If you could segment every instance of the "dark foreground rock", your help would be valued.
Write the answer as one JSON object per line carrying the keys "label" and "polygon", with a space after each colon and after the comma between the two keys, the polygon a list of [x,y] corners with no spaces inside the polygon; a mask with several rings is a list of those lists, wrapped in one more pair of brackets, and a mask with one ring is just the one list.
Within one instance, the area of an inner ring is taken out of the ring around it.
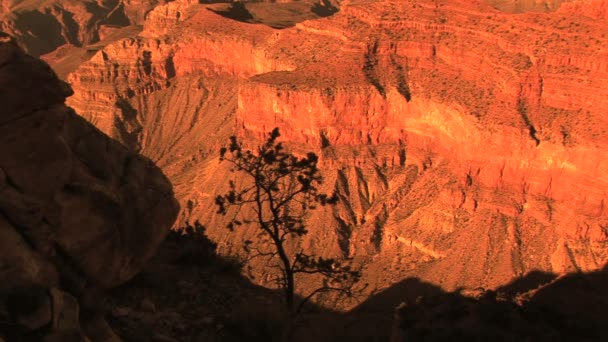
{"label": "dark foreground rock", "polygon": [[[50,341],[87,340],[81,328],[83,316],[93,321],[102,314],[97,293],[102,290],[115,287],[132,278],[154,253],[175,220],[179,209],[169,181],[151,161],[129,150],[106,136],[64,104],[64,99],[72,94],[71,88],[57,77],[45,63],[23,53],[8,36],[0,33],[0,318],[0,336],[11,341],[32,331],[47,330],[46,338]],[[103,323],[93,324],[99,332]],[[100,335],[112,336],[106,331]]]}

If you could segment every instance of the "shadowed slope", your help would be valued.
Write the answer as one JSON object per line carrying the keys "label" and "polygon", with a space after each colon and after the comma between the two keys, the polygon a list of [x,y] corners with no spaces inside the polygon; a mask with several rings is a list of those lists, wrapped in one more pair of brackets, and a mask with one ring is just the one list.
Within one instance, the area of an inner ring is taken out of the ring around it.
{"label": "shadowed slope", "polygon": [[[559,277],[551,273],[533,272],[493,291],[479,290],[447,293],[434,286],[415,279],[406,279],[371,297],[347,315],[351,320],[345,338],[354,338],[363,341],[369,338],[379,341],[388,341],[390,334],[394,342],[415,340],[436,341],[463,341],[482,340],[505,341],[523,340],[546,341],[601,341],[608,337],[608,331],[603,318],[608,300],[608,267],[601,270],[588,273],[574,273]],[[396,306],[396,322],[388,318]],[[392,334],[387,333],[392,325]]]}

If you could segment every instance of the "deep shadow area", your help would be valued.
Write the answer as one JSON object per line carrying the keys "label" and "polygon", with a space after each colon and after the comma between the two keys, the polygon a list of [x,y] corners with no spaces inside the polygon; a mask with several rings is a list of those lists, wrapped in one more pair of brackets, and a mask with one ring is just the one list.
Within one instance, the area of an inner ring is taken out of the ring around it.
{"label": "deep shadow area", "polygon": [[58,47],[66,43],[66,39],[62,34],[62,29],[61,25],[56,18],[51,15],[45,14],[35,11],[20,13],[20,20],[31,25],[29,29],[32,34],[22,36],[23,40],[24,46],[29,47],[28,53],[36,57],[52,51]]}
{"label": "deep shadow area", "polygon": [[[108,320],[112,327],[124,341],[232,341],[278,341],[282,338],[287,322],[282,299],[283,293],[253,284],[241,274],[243,263],[238,259],[219,256],[216,252],[217,245],[206,237],[204,227],[196,223],[177,231],[172,231],[161,246],[157,254],[143,271],[129,282],[109,292]],[[310,309],[316,317],[322,313],[339,317],[336,313],[311,305]],[[311,340],[306,337],[291,339],[295,341]]]}
{"label": "deep shadow area", "polygon": [[351,332],[344,338],[357,338],[361,341],[388,341],[391,336],[393,341],[606,341],[608,337],[608,326],[605,321],[608,304],[608,265],[601,270],[589,273],[575,273],[559,277],[554,274],[535,271],[495,290],[484,290],[445,292],[436,286],[416,279],[407,279],[371,297],[348,314]]}
{"label": "deep shadow area", "polygon": [[277,29],[281,29],[295,26],[298,23],[307,20],[312,20],[330,16],[338,12],[339,8],[334,5],[328,0],[317,1],[307,0],[284,2],[277,3],[273,2],[260,2],[238,1],[230,3],[218,2],[207,9],[224,17],[242,22],[256,24],[262,24]]}
{"label": "deep shadow area", "polygon": [[246,7],[243,2],[238,1],[231,4],[226,10],[221,10],[209,9],[213,12],[227,18],[238,21],[252,23],[253,17]]}
{"label": "deep shadow area", "polygon": [[[216,253],[217,245],[206,237],[204,227],[196,223],[180,231],[172,231],[143,271],[127,283],[106,293],[106,317],[112,328],[124,341],[147,342],[153,341],[208,342],[267,341],[347,341],[351,342],[460,341],[607,341],[608,329],[605,321],[608,304],[608,266],[595,272],[563,275],[534,271],[495,290],[476,289],[445,292],[439,287],[415,278],[405,279],[371,296],[349,312],[344,313],[313,305],[293,321],[289,321],[285,313],[281,292],[256,285],[241,275],[244,265],[240,260],[221,256]],[[26,333],[15,329],[6,313],[27,309],[30,302],[39,297],[29,295],[22,298],[16,294],[6,311],[0,309],[0,335],[11,341],[39,341],[45,330]]]}
{"label": "deep shadow area", "polygon": [[[605,321],[608,302],[608,266],[596,272],[571,274],[563,276],[541,272],[532,272],[496,290],[477,289],[446,292],[439,287],[415,278],[409,278],[373,295],[349,312],[339,313],[328,308],[312,307],[291,324],[290,341],[586,341],[603,341],[608,337]],[[243,266],[239,260],[222,257],[215,253],[216,245],[205,237],[203,227],[195,225],[196,229],[186,234],[172,232],[148,267],[130,282],[110,294],[111,301],[110,324],[127,341],[155,341],[167,337],[179,341],[282,341],[285,337],[285,329],[288,325],[282,302],[282,293],[255,285],[240,274]]]}
{"label": "deep shadow area", "polygon": [[338,8],[331,3],[330,1],[326,0],[322,0],[322,1],[315,3],[312,8],[311,11],[321,17],[327,17],[332,15],[338,12]]}

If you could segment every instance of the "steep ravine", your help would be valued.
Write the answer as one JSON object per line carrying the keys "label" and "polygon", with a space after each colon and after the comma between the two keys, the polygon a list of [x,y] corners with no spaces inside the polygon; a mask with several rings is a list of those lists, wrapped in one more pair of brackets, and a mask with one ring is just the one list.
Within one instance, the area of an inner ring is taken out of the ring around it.
{"label": "steep ravine", "polygon": [[382,288],[407,276],[416,276],[450,290],[459,287],[496,287],[532,270],[559,272],[599,269],[608,259],[606,244],[608,175],[605,108],[608,91],[607,39],[600,34],[608,31],[605,21],[555,13],[510,15],[470,1],[425,1],[419,2],[349,1],[332,17],[299,23],[295,27],[281,30],[231,20],[207,10],[204,4],[181,5],[179,20],[167,24],[162,15],[175,15],[170,4],[157,7],[141,36],[109,45],[67,78],[76,91],[68,103],[95,125],[156,161],[170,177],[183,208],[179,223],[200,218],[224,253],[240,251],[239,241],[252,237],[250,230],[228,235],[212,204],[214,196],[225,189],[225,166],[218,163],[217,151],[228,136],[235,133],[251,145],[278,126],[286,143],[296,151],[314,150],[321,155],[326,191],[338,190],[341,203],[310,218],[310,232],[303,246],[326,256],[352,256],[365,266],[365,278],[370,290]]}

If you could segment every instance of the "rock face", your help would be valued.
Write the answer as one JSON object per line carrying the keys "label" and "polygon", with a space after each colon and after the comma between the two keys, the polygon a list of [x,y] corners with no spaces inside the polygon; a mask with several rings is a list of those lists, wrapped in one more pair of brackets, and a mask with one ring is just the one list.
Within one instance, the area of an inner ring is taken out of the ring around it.
{"label": "rock face", "polygon": [[559,8],[561,4],[573,0],[484,0],[484,1],[500,10],[509,12],[518,13],[532,11],[545,12],[550,11],[554,11]]}
{"label": "rock face", "polygon": [[587,271],[602,267],[608,259],[608,211],[607,123],[604,109],[608,107],[608,27],[606,21],[578,13],[593,1],[571,3],[578,10],[564,8],[550,13],[511,14],[499,11],[482,1],[342,1],[339,13],[323,19],[298,23],[295,27],[279,30],[262,25],[251,25],[219,16],[203,4],[172,3],[155,8],[141,35],[108,46],[68,77],[76,92],[69,102],[79,113],[104,131],[154,160],[171,178],[184,209],[179,220],[200,219],[224,252],[240,251],[238,240],[252,238],[248,230],[228,235],[213,210],[213,197],[226,188],[226,168],[217,161],[218,148],[233,133],[253,145],[275,126],[280,128],[284,140],[296,151],[315,150],[322,158],[326,190],[340,193],[340,205],[310,217],[310,234],[302,247],[330,256],[351,256],[366,266],[364,279],[378,289],[407,276],[416,276],[450,290],[459,287],[496,287],[535,269],[551,272]]}
{"label": "rock face", "polygon": [[[0,44],[0,101],[4,105],[0,117],[0,276],[0,299],[15,298],[14,292],[35,288],[63,288],[52,296],[69,302],[73,296],[79,299],[89,290],[114,287],[133,277],[142,267],[168,232],[175,219],[179,209],[170,184],[163,174],[151,161],[132,152],[106,136],[64,104],[65,98],[72,94],[70,87],[58,79],[46,64],[24,53],[2,33]],[[79,313],[69,309],[71,313],[61,313],[62,320]],[[52,310],[61,310],[57,303]],[[60,321],[59,325],[73,323]]]}
{"label": "rock face", "polygon": [[141,25],[146,13],[152,9],[159,3],[164,3],[164,0],[147,0],[143,1],[129,0],[71,0],[67,1],[49,0],[36,0],[32,1],[14,0],[3,0],[0,7],[0,30],[12,35],[27,52],[35,56],[39,56],[48,53],[65,44],[80,46],[97,42],[114,29],[130,25]]}
{"label": "rock face", "polygon": [[483,0],[496,8],[508,12],[519,13],[532,11],[543,12],[559,11],[560,15],[585,16],[595,19],[604,19],[608,18],[608,2],[605,0]]}
{"label": "rock face", "polygon": [[570,3],[565,4],[560,7],[560,13],[569,14],[575,16],[586,16],[595,19],[608,19],[608,1],[604,0],[589,0],[587,1],[574,1]]}

